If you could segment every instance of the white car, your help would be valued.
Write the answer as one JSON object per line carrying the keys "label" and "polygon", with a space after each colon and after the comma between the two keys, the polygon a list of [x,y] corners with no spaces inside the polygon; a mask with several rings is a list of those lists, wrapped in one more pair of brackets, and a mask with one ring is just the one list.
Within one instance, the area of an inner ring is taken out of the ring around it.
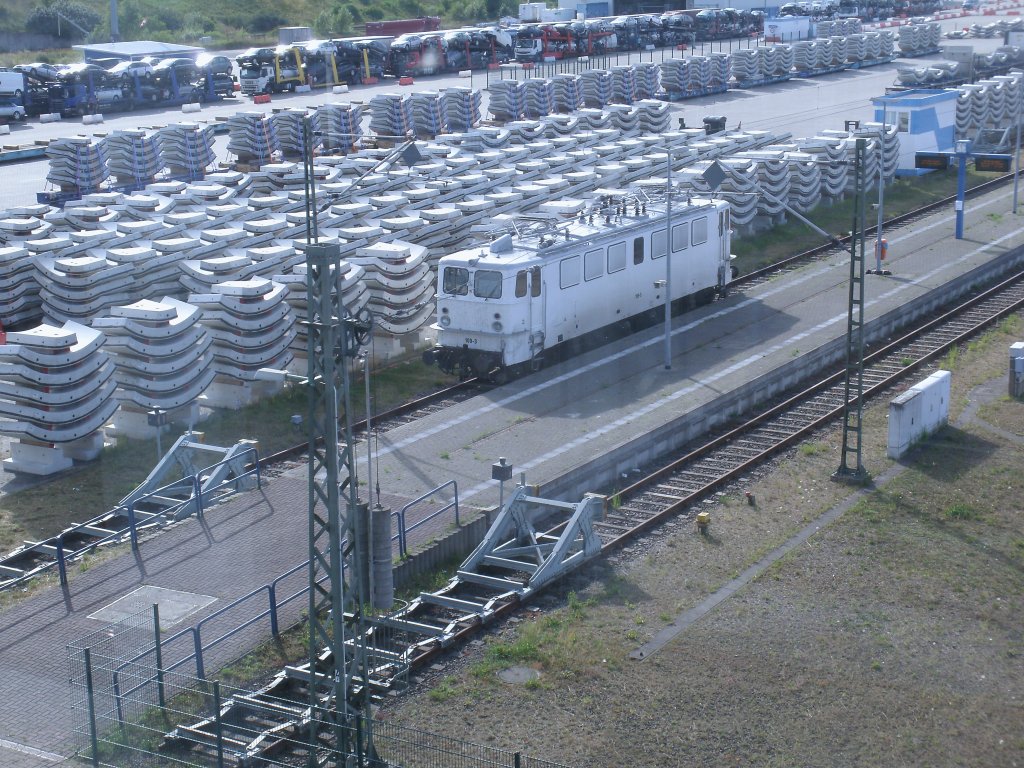
{"label": "white car", "polygon": [[37,79],[47,81],[56,80],[60,72],[60,68],[49,63],[35,62],[37,63],[21,64],[13,67],[14,71],[18,71],[29,75]]}
{"label": "white car", "polygon": [[109,70],[110,74],[116,76],[121,76],[128,81],[135,76],[146,79],[150,78],[154,69],[149,63],[138,61],[125,61],[116,65]]}
{"label": "white car", "polygon": [[0,104],[0,118],[4,118],[10,122],[20,122],[26,118],[25,108],[19,104]]}

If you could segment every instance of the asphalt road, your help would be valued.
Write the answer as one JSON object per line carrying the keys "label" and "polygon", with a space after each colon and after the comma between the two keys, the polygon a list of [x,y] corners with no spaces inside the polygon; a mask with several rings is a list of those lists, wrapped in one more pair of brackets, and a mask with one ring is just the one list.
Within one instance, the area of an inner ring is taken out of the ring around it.
{"label": "asphalt road", "polygon": [[[852,70],[816,78],[798,78],[776,85],[750,90],[732,90],[722,94],[673,103],[673,111],[690,126],[701,126],[704,115],[724,115],[730,128],[788,130],[795,136],[809,136],[824,130],[842,130],[846,120],[872,120],[874,115],[870,99],[884,94],[886,88],[894,83],[898,63],[911,63],[920,67],[943,56],[906,60],[860,70]],[[392,78],[374,86],[362,86],[342,96],[321,89],[310,93],[276,95],[270,104],[254,105],[250,99],[240,96],[221,103],[204,106],[200,113],[183,114],[180,109],[140,111],[109,115],[102,125],[83,127],[80,117],[52,124],[33,122],[12,127],[11,135],[3,138],[2,144],[30,144],[34,141],[74,135],[101,136],[115,129],[160,127],[174,122],[223,119],[241,111],[269,111],[285,108],[307,108],[340,101],[368,104],[375,94],[464,87],[483,89],[501,73],[474,73],[472,79],[449,75],[417,79],[413,86],[402,87]],[[46,188],[47,161],[37,160],[0,165],[0,210],[35,202],[36,193]],[[1001,45],[1001,39],[953,40],[952,45],[972,45],[977,51],[988,52]],[[973,22],[992,23],[993,16],[942,21],[945,30],[961,27]],[[221,136],[216,144],[217,160],[232,161],[226,150],[227,139]],[[641,60],[641,54],[620,57],[612,64]],[[652,52],[655,63],[669,57],[669,50]],[[714,44],[714,50],[731,50],[729,41]],[[652,53],[643,53],[642,60],[651,61]],[[487,94],[485,89],[483,109],[487,108]]]}

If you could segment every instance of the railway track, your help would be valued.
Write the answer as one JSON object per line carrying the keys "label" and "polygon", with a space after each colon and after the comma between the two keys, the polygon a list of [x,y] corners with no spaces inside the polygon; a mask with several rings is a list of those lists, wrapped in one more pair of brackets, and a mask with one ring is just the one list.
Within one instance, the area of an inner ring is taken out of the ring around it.
{"label": "railway track", "polygon": [[[56,567],[59,548],[66,559],[74,559],[101,545],[124,540],[129,533],[125,516],[114,510],[84,522],[70,526],[59,534],[39,542],[27,542],[26,546],[0,557],[0,589],[7,588]],[[491,386],[476,379],[470,379],[441,389],[374,416],[372,427],[376,432],[413,421],[486,391]],[[824,244],[736,278],[732,284],[738,287],[751,287],[816,258],[820,258],[837,247],[833,244]],[[271,477],[291,466],[308,450],[308,442],[301,442],[275,453],[259,457],[260,470]],[[912,222],[951,203],[955,198],[949,196],[884,222],[886,228]],[[976,197],[1013,181],[1012,173],[979,185],[967,191],[967,197]],[[357,438],[365,437],[366,421],[362,418],[352,424]],[[25,548],[33,549],[31,563],[26,565]],[[71,548],[67,542],[75,542]]]}
{"label": "railway track", "polygon": [[[844,407],[844,372],[831,375],[679,458],[670,461],[616,494],[613,504],[607,497],[589,497],[578,505],[559,504],[542,514],[522,513],[544,503],[519,486],[514,500],[529,525],[505,531],[497,546],[476,550],[443,589],[420,595],[404,607],[376,619],[366,634],[372,679],[357,681],[358,688],[368,685],[377,696],[403,687],[405,676],[517,608],[550,582],[541,579],[552,553],[571,541],[580,560],[612,551],[668,519],[682,513],[723,486],[840,416]],[[257,760],[289,765],[308,751],[302,729],[308,720],[309,680],[330,675],[333,659],[324,655],[311,675],[309,665],[287,668],[261,690],[231,699],[222,707],[219,733],[213,718],[179,727],[165,737],[166,749],[210,752],[218,742],[229,743],[235,766],[247,765]],[[866,355],[863,375],[865,400],[887,390],[953,346],[963,342],[1009,314],[1024,309],[1024,272],[1019,273]],[[602,498],[603,515],[581,516],[582,506]]]}
{"label": "railway track", "polygon": [[[839,248],[835,243],[827,243],[738,276],[731,283],[731,287],[753,287],[775,277],[780,273],[793,269],[807,262],[824,256]],[[925,205],[901,215],[883,221],[883,232],[898,226],[912,223],[942,208],[952,205],[956,201],[956,196],[950,196]],[[1000,188],[1013,181],[1013,174],[1008,174],[979,184],[966,191],[965,198],[970,199]],[[867,237],[873,237],[877,231],[877,225],[871,225],[864,230]],[[850,235],[837,239],[845,247],[849,247]],[[869,250],[874,246],[868,245]]]}
{"label": "railway track", "polygon": [[[54,536],[38,541],[26,542],[22,547],[0,556],[0,590],[10,589],[47,572],[61,567],[61,561],[73,560],[101,546],[123,542],[131,536],[131,520],[123,499],[121,505],[110,511],[69,527]],[[374,430],[387,429],[400,424],[411,422],[487,390],[489,386],[474,379],[460,382],[376,415],[371,426]],[[180,519],[179,507],[188,503],[193,486],[186,477],[171,490],[165,490],[164,496],[174,495],[179,503],[167,514],[150,514],[136,524],[136,532],[162,527]],[[284,471],[309,449],[307,441],[273,454],[255,459],[263,476],[272,477]],[[366,420],[361,418],[352,425],[357,438],[365,438]],[[224,497],[229,489],[225,487],[219,495]],[[195,471],[199,474],[208,474],[208,469]],[[253,463],[245,463],[245,468],[253,468]],[[210,504],[210,498],[204,498]]]}

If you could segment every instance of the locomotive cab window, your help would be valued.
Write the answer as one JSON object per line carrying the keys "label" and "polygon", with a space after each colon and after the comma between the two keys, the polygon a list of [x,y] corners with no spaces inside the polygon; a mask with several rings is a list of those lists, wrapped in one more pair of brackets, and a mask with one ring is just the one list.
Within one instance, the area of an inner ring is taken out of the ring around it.
{"label": "locomotive cab window", "polygon": [[501,272],[492,270],[477,270],[474,276],[474,296],[481,298],[501,298]]}
{"label": "locomotive cab window", "polygon": [[541,294],[541,269],[539,266],[531,267],[530,273],[531,281],[531,297],[539,297]]}
{"label": "locomotive cab window", "polygon": [[661,258],[665,256],[667,248],[667,237],[665,228],[655,231],[651,236],[651,256],[652,260]]}
{"label": "locomotive cab window", "polygon": [[596,249],[585,253],[584,260],[584,279],[588,281],[601,277],[604,273],[604,254],[602,249]]}
{"label": "locomotive cab window", "polygon": [[560,287],[564,289],[580,284],[580,256],[574,256],[568,258],[562,259],[560,263]]}
{"label": "locomotive cab window", "polygon": [[619,243],[609,247],[607,251],[607,269],[608,273],[613,273],[625,269],[626,265],[626,253],[624,243]]}
{"label": "locomotive cab window", "polygon": [[708,238],[708,217],[705,216],[693,221],[692,226],[692,244],[697,245],[705,243]]}
{"label": "locomotive cab window", "polygon": [[633,263],[636,265],[642,264],[644,260],[645,245],[645,241],[643,237],[636,237],[633,241]]}
{"label": "locomotive cab window", "polygon": [[689,223],[683,223],[672,226],[672,253],[679,252],[687,248],[689,244]]}
{"label": "locomotive cab window", "polygon": [[446,267],[444,271],[442,289],[444,293],[452,295],[467,295],[469,283],[469,272],[467,268],[453,267]]}
{"label": "locomotive cab window", "polygon": [[515,288],[515,297],[520,298],[525,297],[527,292],[527,270],[522,270],[517,273]]}

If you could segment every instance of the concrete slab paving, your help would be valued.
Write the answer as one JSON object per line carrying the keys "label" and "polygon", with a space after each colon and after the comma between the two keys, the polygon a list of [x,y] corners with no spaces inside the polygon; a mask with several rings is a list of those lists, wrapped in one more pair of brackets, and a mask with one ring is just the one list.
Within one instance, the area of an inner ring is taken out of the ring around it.
{"label": "concrete slab paving", "polygon": [[143,585],[89,615],[87,618],[107,624],[115,623],[158,605],[161,629],[169,629],[182,621],[188,616],[217,601],[216,597],[149,585]]}

